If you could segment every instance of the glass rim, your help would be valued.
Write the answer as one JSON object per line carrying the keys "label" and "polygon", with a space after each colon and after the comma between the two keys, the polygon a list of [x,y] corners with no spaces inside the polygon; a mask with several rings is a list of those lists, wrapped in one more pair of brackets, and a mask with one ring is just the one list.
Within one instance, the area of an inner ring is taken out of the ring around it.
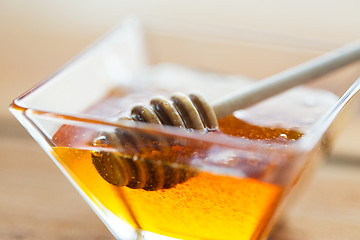
{"label": "glass rim", "polygon": [[[239,140],[234,144],[232,140],[237,137],[234,137],[227,135],[222,136],[220,141],[213,137],[210,140],[202,134],[189,134],[188,132],[177,129],[174,127],[160,127],[145,123],[134,123],[122,121],[115,122],[105,118],[90,116],[83,114],[69,114],[65,112],[60,112],[35,108],[26,105],[22,103],[22,100],[33,94],[50,82],[58,75],[77,62],[105,46],[115,38],[116,33],[126,21],[136,21],[136,24],[140,24],[139,19],[133,17],[129,17],[120,24],[116,26],[94,42],[66,63],[51,75],[13,100],[9,107],[12,109],[27,113],[29,110],[33,114],[50,117],[57,119],[66,120],[98,125],[100,124],[105,126],[120,127],[137,130],[142,130],[151,131],[155,133],[191,138],[202,141],[215,143],[233,148],[239,148]],[[360,91],[360,78],[355,81],[329,110],[319,119],[312,125],[308,131],[304,132],[304,136],[293,143],[289,145],[288,149],[297,150],[302,150],[307,149],[312,146],[314,136],[317,140],[322,136],[340,111],[342,110],[355,94]],[[265,42],[255,42],[254,45],[265,45]],[[301,49],[299,46],[294,45],[290,48]],[[155,22],[160,19],[154,17],[151,19]],[[189,23],[180,23],[187,27]],[[324,51],[324,48],[317,50]],[[198,34],[203,34],[203,31]],[[312,47],[310,50],[314,50]]]}
{"label": "glass rim", "polygon": [[[189,134],[189,132],[175,127],[167,126],[158,126],[153,124],[123,120],[114,121],[112,120],[100,117],[90,116],[86,114],[69,114],[32,108],[21,104],[21,100],[31,94],[43,85],[43,84],[52,79],[47,79],[46,81],[42,82],[12,101],[10,108],[27,114],[30,112],[32,114],[54,119],[61,119],[62,121],[66,121],[84,123],[92,129],[92,125],[100,125],[110,127],[118,127],[140,131],[152,132],[154,134],[163,134],[169,136],[176,136],[210,143],[237,149],[240,147],[240,143],[246,146],[250,144],[251,140],[242,141],[240,138],[228,135],[222,135],[221,137],[215,136],[210,137],[205,134],[194,131]],[[317,142],[313,139],[319,139],[325,132],[334,120],[338,114],[357,93],[360,92],[360,78],[358,78],[328,111],[319,119],[306,131],[305,130],[304,135],[294,142],[288,145],[288,149],[299,150],[307,149],[310,147],[312,142]],[[236,142],[232,141],[237,138]],[[276,148],[276,144],[272,147]]]}

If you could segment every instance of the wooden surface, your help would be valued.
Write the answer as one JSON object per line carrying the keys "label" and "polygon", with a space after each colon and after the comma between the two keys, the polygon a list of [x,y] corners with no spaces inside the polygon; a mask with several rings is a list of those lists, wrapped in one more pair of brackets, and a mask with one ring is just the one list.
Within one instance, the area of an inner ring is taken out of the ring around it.
{"label": "wooden surface", "polygon": [[0,159],[0,239],[5,240],[14,240],[27,239],[31,240],[64,239],[96,239],[100,240],[113,238],[104,225],[57,168],[37,144],[29,137],[23,138],[0,138],[0,148],[2,155]]}
{"label": "wooden surface", "polygon": [[[0,150],[2,154],[0,162],[0,240],[14,240],[23,239],[30,240],[53,239],[85,239],[114,239],[90,208],[36,143],[26,133],[25,131],[15,124],[18,128],[12,132],[5,133],[0,139]],[[336,160],[332,160],[322,167],[308,189],[296,205],[275,228],[270,239],[275,240],[345,240],[360,240],[360,166],[356,163],[340,163]]]}

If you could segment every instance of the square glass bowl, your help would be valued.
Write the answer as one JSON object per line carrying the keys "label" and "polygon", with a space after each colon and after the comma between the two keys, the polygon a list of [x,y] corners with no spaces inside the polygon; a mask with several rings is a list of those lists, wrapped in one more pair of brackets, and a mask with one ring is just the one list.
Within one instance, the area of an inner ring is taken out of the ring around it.
{"label": "square glass bowl", "polygon": [[237,111],[232,115],[219,120],[219,129],[215,131],[189,131],[174,127],[154,125],[126,119],[132,106],[139,102],[147,102],[155,95],[168,97],[174,92],[200,91],[210,102],[218,97],[325,52],[334,46],[329,43],[253,31],[243,31],[163,21],[146,21],[143,26],[136,18],[130,18],[85,51],[52,76],[13,101],[9,109],[48,154],[101,219],[117,239],[265,239],[285,204],[295,196],[294,192],[324,156],[330,151],[333,138],[355,111],[353,107],[357,101],[360,82],[355,80],[360,72],[358,64],[353,64],[330,74],[306,86],[293,89],[247,109]]}

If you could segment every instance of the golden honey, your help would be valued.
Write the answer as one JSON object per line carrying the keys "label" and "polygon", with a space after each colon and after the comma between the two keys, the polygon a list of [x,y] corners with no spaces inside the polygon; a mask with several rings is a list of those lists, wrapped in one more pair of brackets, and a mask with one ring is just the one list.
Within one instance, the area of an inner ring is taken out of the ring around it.
{"label": "golden honey", "polygon": [[[62,126],[54,136],[53,140],[56,145],[53,149],[54,155],[70,174],[87,196],[99,206],[104,207],[122,220],[126,221],[135,228],[182,239],[260,239],[270,223],[282,193],[282,187],[273,184],[262,182],[255,178],[244,178],[233,176],[226,176],[209,172],[200,171],[189,179],[170,188],[153,191],[149,191],[142,189],[134,189],[123,186],[121,187],[111,184],[102,177],[94,166],[90,150],[76,148],[72,141],[79,141],[90,144],[95,133],[85,131],[73,126]],[[277,128],[269,128],[257,126],[242,121],[232,116],[219,120],[219,130],[217,134],[227,134],[252,139],[258,139],[265,140],[270,143],[276,143],[284,146],[300,138],[302,133],[292,130]],[[172,154],[178,154],[175,145]],[[192,147],[191,151],[198,151]]]}

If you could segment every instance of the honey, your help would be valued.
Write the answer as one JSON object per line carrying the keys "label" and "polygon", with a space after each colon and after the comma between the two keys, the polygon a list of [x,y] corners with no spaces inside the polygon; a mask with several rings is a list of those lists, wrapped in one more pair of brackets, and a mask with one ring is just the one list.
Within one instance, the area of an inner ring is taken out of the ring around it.
{"label": "honey", "polygon": [[[195,171],[183,165],[177,166],[185,172],[192,171],[192,175],[165,188],[150,189],[119,186],[109,178],[107,170],[102,173],[94,164],[93,150],[82,148],[77,146],[90,145],[97,133],[92,130],[82,129],[78,127],[63,125],[54,136],[52,141],[57,145],[53,149],[55,156],[68,172],[85,194],[101,208],[105,208],[119,218],[136,228],[164,235],[182,239],[260,239],[272,224],[274,212],[279,202],[283,189],[279,186],[259,180],[266,171],[256,164],[251,167],[260,169],[258,173],[252,177],[228,176],[201,170]],[[251,139],[256,139],[284,146],[300,138],[302,134],[294,130],[256,126],[245,122],[233,116],[229,116],[219,121],[219,130],[213,134],[226,134]],[[186,147],[173,145],[166,158],[185,156],[191,156],[190,152],[197,152],[198,156],[202,156],[201,152],[206,150],[207,146],[194,145]],[[159,159],[159,151],[154,156],[148,155],[145,159]],[[95,105],[91,111],[95,111]],[[114,167],[110,164],[110,168]]]}

